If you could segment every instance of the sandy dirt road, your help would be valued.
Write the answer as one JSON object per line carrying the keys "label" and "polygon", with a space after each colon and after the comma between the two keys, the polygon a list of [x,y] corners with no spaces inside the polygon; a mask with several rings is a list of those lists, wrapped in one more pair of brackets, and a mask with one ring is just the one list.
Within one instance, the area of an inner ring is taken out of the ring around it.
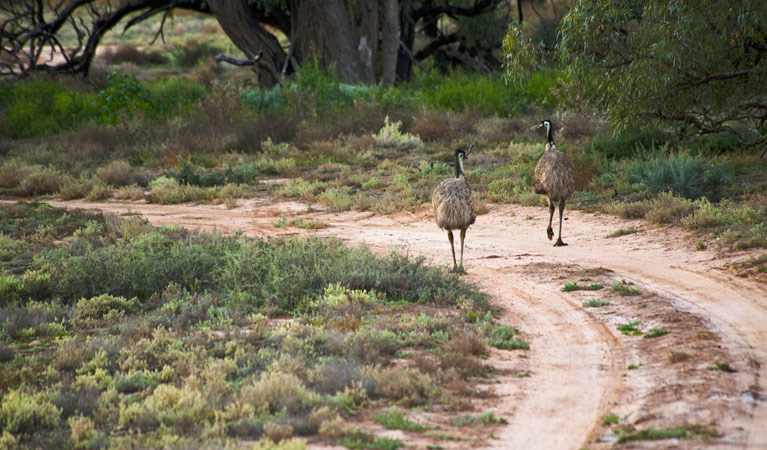
{"label": "sandy dirt road", "polygon": [[[610,448],[614,443],[614,430],[602,425],[602,418],[610,412],[619,415],[619,426],[638,429],[682,426],[695,427],[703,437],[687,440],[638,441],[627,444],[630,448],[734,448],[767,449],[767,403],[763,389],[767,375],[767,284],[734,276],[727,268],[735,261],[756,253],[726,253],[713,250],[695,251],[695,238],[679,229],[650,226],[642,222],[572,211],[568,212],[562,237],[570,246],[554,248],[545,236],[547,209],[502,204],[490,208],[467,233],[465,261],[469,279],[492,295],[494,303],[503,310],[502,321],[519,328],[532,347],[527,358],[519,358],[516,352],[493,351],[490,362],[504,370],[491,387],[497,395],[491,400],[493,409],[510,423],[478,447],[498,449],[549,449]],[[451,255],[445,233],[437,229],[428,210],[381,217],[369,213],[308,211],[302,203],[255,199],[242,201],[232,210],[219,205],[156,205],[137,203],[50,202],[56,206],[138,214],[156,225],[180,225],[188,228],[226,232],[241,230],[247,235],[268,236],[311,233],[295,227],[273,227],[281,215],[322,221],[329,227],[312,233],[338,236],[349,242],[365,244],[378,251],[399,250],[437,264],[448,264]],[[641,293],[627,298],[605,290],[561,292],[562,284],[582,280],[581,284],[600,283],[607,287],[623,282]],[[620,334],[617,325],[638,319],[643,329],[658,328],[671,333],[655,339]],[[584,308],[581,301],[595,297],[609,299],[610,307]],[[639,232],[615,238],[605,237],[618,229],[636,228]],[[736,372],[711,370],[717,362],[727,362]]]}

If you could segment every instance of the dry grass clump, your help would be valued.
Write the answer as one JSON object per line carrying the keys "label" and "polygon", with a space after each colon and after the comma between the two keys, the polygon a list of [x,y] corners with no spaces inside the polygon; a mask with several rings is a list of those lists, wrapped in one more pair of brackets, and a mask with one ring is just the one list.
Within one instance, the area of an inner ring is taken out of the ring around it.
{"label": "dry grass clump", "polygon": [[275,144],[289,142],[295,140],[299,130],[299,119],[295,116],[284,114],[262,114],[257,116],[248,118],[248,120],[238,120],[232,121],[230,126],[233,128],[234,142],[232,146],[235,150],[246,153],[257,153],[264,150],[264,143],[271,142]]}
{"label": "dry grass clump", "polygon": [[86,200],[92,202],[104,200],[108,199],[112,195],[113,189],[109,186],[102,183],[95,183],[86,196]]}
{"label": "dry grass clump", "polygon": [[0,167],[0,188],[12,189],[18,187],[25,178],[35,171],[40,169],[33,166],[31,166],[25,163],[19,158],[9,158]]}
{"label": "dry grass clump", "polygon": [[52,167],[46,167],[44,168],[37,168],[26,175],[19,185],[17,191],[21,195],[29,196],[32,195],[45,195],[57,193],[59,191],[62,181],[62,173]]}
{"label": "dry grass clump", "polygon": [[146,195],[144,189],[133,183],[132,185],[120,187],[114,191],[114,198],[121,200],[126,200],[137,201],[145,199]]}
{"label": "dry grass clump", "polygon": [[531,123],[535,123],[533,119],[529,119],[525,116],[521,116],[509,118],[503,118],[495,116],[491,117],[483,118],[478,119],[473,130],[479,140],[487,142],[497,142],[501,141],[506,142],[514,140],[519,140],[529,136]]}
{"label": "dry grass clump", "polygon": [[656,224],[664,224],[679,223],[682,219],[690,214],[695,209],[695,205],[692,201],[674,196],[671,192],[665,192],[660,194],[655,198],[649,201],[649,209],[645,215],[645,219]]}
{"label": "dry grass clump", "polygon": [[126,44],[122,44],[115,47],[107,47],[104,52],[99,55],[99,58],[110,64],[132,63],[139,66],[146,65],[158,65],[168,63],[168,58],[159,51],[155,50],[146,51],[134,45]]}
{"label": "dry grass clump", "polygon": [[609,204],[605,207],[606,212],[613,214],[625,219],[643,219],[649,210],[650,206],[648,202],[644,201],[634,202],[629,201],[627,202],[620,201]]}
{"label": "dry grass clump", "polygon": [[582,113],[568,113],[558,119],[559,136],[563,139],[578,139],[594,137],[601,132],[605,125],[603,121],[594,116]]}
{"label": "dry grass clump", "polygon": [[122,160],[117,160],[111,162],[104,166],[98,168],[96,172],[96,176],[108,185],[117,187],[129,185],[133,182],[130,164],[126,161]]}
{"label": "dry grass clump", "polygon": [[677,224],[679,223],[697,209],[696,202],[674,196],[671,192],[663,192],[656,197],[651,199],[634,202],[619,202],[610,204],[605,207],[606,211],[611,214],[615,214],[626,219],[644,219],[657,224]]}
{"label": "dry grass clump", "polygon": [[373,135],[376,147],[391,148],[401,150],[407,150],[421,148],[423,144],[420,138],[409,133],[400,131],[403,122],[395,121],[390,123],[388,115],[385,119],[385,123],[378,133]]}
{"label": "dry grass clump", "polygon": [[173,204],[209,200],[215,196],[216,192],[216,188],[205,188],[197,186],[187,185],[182,185],[175,180],[163,176],[151,182],[149,186],[151,190],[147,199],[152,203],[167,204]]}
{"label": "dry grass clump", "polygon": [[429,398],[437,394],[438,388],[431,376],[423,373],[417,369],[395,366],[371,371],[370,375],[376,382],[378,386],[378,393],[405,406],[413,406],[426,404]]}
{"label": "dry grass clump", "polygon": [[478,358],[478,356],[487,355],[488,351],[485,339],[475,334],[465,333],[455,333],[445,345],[440,356],[440,366],[443,371],[448,371],[453,370],[464,378],[483,375],[486,371],[485,367]]}
{"label": "dry grass clump", "polygon": [[263,413],[268,414],[274,414],[284,410],[294,412],[301,408],[302,404],[311,402],[312,398],[310,393],[306,390],[302,382],[294,374],[264,372],[259,380],[242,388],[240,395],[241,401],[252,406]]}
{"label": "dry grass clump", "polygon": [[568,154],[572,162],[573,168],[573,175],[576,191],[582,191],[587,189],[592,179],[600,174],[600,168],[598,156],[594,153],[583,151],[576,151],[574,149],[568,152]]}
{"label": "dry grass clump", "polygon": [[59,196],[64,200],[71,200],[85,197],[90,193],[94,186],[99,181],[85,174],[81,174],[78,178],[71,177],[73,176],[67,174],[63,175],[59,192]]}
{"label": "dry grass clump", "polygon": [[411,130],[412,133],[427,142],[444,141],[449,141],[452,136],[452,130],[444,113],[436,111],[428,111],[418,118]]}

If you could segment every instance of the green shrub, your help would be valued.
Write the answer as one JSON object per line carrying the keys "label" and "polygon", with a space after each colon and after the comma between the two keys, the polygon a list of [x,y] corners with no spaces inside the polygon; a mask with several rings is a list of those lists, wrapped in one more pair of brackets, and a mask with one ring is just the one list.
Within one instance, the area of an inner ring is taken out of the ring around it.
{"label": "green shrub", "polygon": [[484,76],[473,74],[455,74],[445,77],[431,73],[417,78],[416,82],[422,92],[427,105],[432,108],[460,112],[468,110],[475,110],[488,115],[508,116],[525,108],[524,95],[506,84],[500,77]]}
{"label": "green shrub", "polygon": [[384,413],[375,416],[375,421],[381,424],[386,429],[391,430],[396,429],[419,433],[427,430],[428,428],[416,422],[414,422],[405,417],[402,412],[395,408],[391,408]]}
{"label": "green shrub", "polygon": [[42,136],[72,129],[86,119],[89,106],[92,96],[76,92],[63,80],[41,77],[29,80],[21,83],[0,85],[0,111],[5,113],[9,133],[11,137],[16,138]]}
{"label": "green shrub", "polygon": [[99,92],[93,101],[91,106],[94,112],[94,117],[98,122],[115,125],[121,120],[121,116],[134,117],[138,112],[152,116],[155,112],[155,105],[146,88],[131,74],[116,71],[109,74],[107,81],[107,88]]}
{"label": "green shrub", "polygon": [[4,394],[2,404],[0,404],[0,426],[2,430],[15,434],[33,432],[40,428],[53,428],[59,423],[61,410],[54,405],[46,392],[29,394],[20,390],[10,390]]}
{"label": "green shrub", "polygon": [[409,133],[400,132],[401,122],[390,122],[388,116],[386,116],[384,125],[378,133],[373,135],[376,147],[392,148],[401,150],[405,150],[422,147],[423,144],[420,138]]}
{"label": "green shrub", "polygon": [[667,428],[660,430],[650,428],[632,433],[627,434],[623,434],[619,437],[617,442],[620,443],[628,442],[638,440],[650,440],[673,439],[683,439],[692,437],[698,435],[685,427],[678,426],[673,428]]}
{"label": "green shrub", "polygon": [[616,136],[609,133],[600,134],[591,141],[591,150],[605,156],[619,159],[629,157],[649,151],[653,149],[670,145],[674,146],[677,142],[676,136],[672,133],[656,128],[651,128],[643,130],[628,130]]}
{"label": "green shrub", "polygon": [[147,90],[150,97],[156,105],[158,113],[165,114],[176,111],[180,108],[187,109],[206,94],[206,90],[204,86],[196,82],[183,78],[164,78],[147,86]]}
{"label": "green shrub", "polygon": [[11,274],[9,274],[0,276],[0,306],[4,306],[16,303],[18,301],[22,288],[22,280]]}
{"label": "green shrub", "polygon": [[639,321],[632,321],[627,323],[619,325],[617,328],[623,334],[629,336],[634,336],[644,334],[639,327],[640,323]]}
{"label": "green shrub", "polygon": [[86,321],[89,319],[101,320],[115,314],[116,311],[120,316],[125,313],[135,313],[140,309],[141,305],[136,297],[128,300],[123,297],[115,297],[108,294],[103,294],[89,299],[83,298],[76,303],[75,312],[75,319]]}
{"label": "green shrub", "polygon": [[703,163],[699,156],[692,157],[678,152],[667,157],[658,154],[647,160],[636,160],[626,166],[627,182],[632,183],[641,183],[650,193],[671,192],[677,196],[692,200],[704,197],[715,200],[719,198],[727,178],[725,164],[709,165]]}
{"label": "green shrub", "polygon": [[644,338],[652,338],[661,337],[666,335],[670,333],[670,331],[664,329],[652,328],[645,334]]}
{"label": "green shrub", "polygon": [[155,387],[158,383],[155,378],[145,371],[139,371],[126,375],[122,376],[116,380],[115,385],[116,390],[121,393],[128,394],[142,391],[149,387]]}
{"label": "green shrub", "polygon": [[148,197],[150,202],[164,204],[174,204],[197,201],[208,200],[214,198],[216,193],[215,188],[205,188],[193,185],[185,184],[183,185],[174,179],[162,176],[149,183],[150,192]]}
{"label": "green shrub", "polygon": [[203,58],[209,58],[216,54],[221,52],[221,49],[208,42],[203,41],[199,42],[195,41],[190,41],[185,44],[187,45],[172,50],[170,56],[172,62],[178,66],[187,68],[196,66]]}
{"label": "green shrub", "polygon": [[517,332],[515,328],[505,325],[501,325],[493,328],[490,334],[490,338],[488,340],[488,344],[494,347],[507,350],[514,350],[519,349],[528,350],[529,346],[527,342],[523,340],[514,338]]}
{"label": "green shrub", "polygon": [[47,299],[51,292],[50,278],[50,274],[29,270],[23,276],[19,277],[12,275],[0,275],[0,306],[10,305],[20,301],[25,302],[31,300],[42,300]]}

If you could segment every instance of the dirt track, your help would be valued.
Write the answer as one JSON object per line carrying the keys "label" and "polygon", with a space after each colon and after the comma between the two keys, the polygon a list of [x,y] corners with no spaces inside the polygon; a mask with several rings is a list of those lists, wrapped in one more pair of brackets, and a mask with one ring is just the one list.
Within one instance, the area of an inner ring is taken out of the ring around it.
{"label": "dirt track", "polygon": [[[483,448],[522,449],[609,448],[612,444],[607,428],[600,424],[604,415],[615,412],[620,418],[619,425],[632,425],[639,429],[699,424],[714,436],[692,440],[643,441],[630,444],[631,448],[740,448],[767,449],[767,403],[762,392],[767,374],[767,285],[733,276],[726,267],[745,254],[724,254],[714,250],[694,251],[694,239],[681,230],[648,226],[644,223],[572,211],[567,213],[562,237],[570,246],[554,248],[544,236],[548,210],[510,205],[492,206],[488,214],[480,216],[467,234],[465,263],[470,279],[487,291],[504,311],[502,321],[519,328],[532,346],[527,358],[519,358],[516,352],[493,351],[491,362],[504,369],[498,383],[490,385],[499,396],[491,400],[494,412],[509,421]],[[282,215],[322,221],[330,226],[316,233],[336,235],[350,242],[361,242],[380,251],[395,248],[446,265],[451,255],[445,234],[436,228],[427,210],[382,217],[360,212],[338,213],[308,212],[303,204],[290,202],[276,203],[264,199],[243,201],[234,210],[212,205],[165,205],[105,203],[50,202],[54,205],[123,213],[130,209],[157,225],[179,224],[192,229],[242,230],[248,235],[269,236],[307,233],[299,228],[272,226]],[[633,283],[642,295],[625,298],[605,290],[560,292],[565,282],[589,279],[580,284],[600,283],[607,287],[624,280]],[[663,328],[672,333],[655,339],[621,335],[616,325],[640,319],[642,329]],[[585,309],[580,302],[594,297],[610,299],[611,306]],[[616,238],[605,238],[611,232],[632,227],[641,232]],[[728,362],[736,373],[708,370],[715,362]],[[514,376],[529,371],[530,377]]]}

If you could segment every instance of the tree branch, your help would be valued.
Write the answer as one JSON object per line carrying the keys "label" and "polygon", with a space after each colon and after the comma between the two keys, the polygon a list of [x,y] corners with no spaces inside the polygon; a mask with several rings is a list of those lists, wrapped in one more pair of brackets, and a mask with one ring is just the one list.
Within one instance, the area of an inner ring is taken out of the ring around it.
{"label": "tree branch", "polygon": [[493,4],[493,0],[479,0],[471,7],[462,7],[450,5],[434,5],[428,4],[414,10],[412,15],[414,22],[424,17],[446,14],[452,17],[458,16],[471,17],[481,14]]}

